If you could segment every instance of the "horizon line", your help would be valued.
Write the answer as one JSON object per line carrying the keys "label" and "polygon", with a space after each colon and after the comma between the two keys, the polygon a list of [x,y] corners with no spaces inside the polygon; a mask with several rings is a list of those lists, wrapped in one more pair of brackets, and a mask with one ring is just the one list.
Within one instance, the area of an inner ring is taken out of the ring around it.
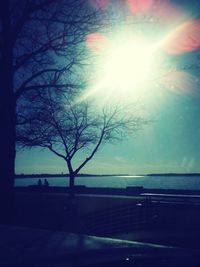
{"label": "horizon line", "polygon": [[[161,173],[157,172],[159,173],[155,173],[137,174],[125,174],[123,173],[101,174],[83,173],[77,174],[77,178],[79,176],[151,176],[174,175],[200,175],[200,172],[184,172],[186,173],[180,172],[169,172]],[[44,176],[69,176],[69,173],[19,173],[21,174],[17,173],[19,174],[15,174],[15,177],[26,176],[37,176],[35,177]]]}

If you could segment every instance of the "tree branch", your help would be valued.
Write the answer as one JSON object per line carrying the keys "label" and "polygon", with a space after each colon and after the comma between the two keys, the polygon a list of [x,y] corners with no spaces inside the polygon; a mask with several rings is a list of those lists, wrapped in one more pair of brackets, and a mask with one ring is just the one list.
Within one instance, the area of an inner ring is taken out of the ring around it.
{"label": "tree branch", "polygon": [[46,0],[41,3],[31,7],[30,4],[30,3],[25,6],[23,13],[21,17],[16,24],[16,25],[13,30],[12,36],[12,40],[13,46],[16,41],[19,35],[19,34],[27,20],[28,20],[31,14],[35,12],[40,10],[46,6],[52,4],[50,3],[56,2],[53,0]]}
{"label": "tree branch", "polygon": [[77,175],[82,168],[91,160],[97,151],[101,144],[104,136],[104,130],[103,128],[99,139],[99,140],[97,144],[94,148],[90,155],[89,154],[89,158],[88,156],[79,167],[74,171],[75,175]]}
{"label": "tree branch", "polygon": [[66,162],[66,157],[62,155],[62,154],[58,152],[54,149],[53,149],[52,145],[48,145],[50,146],[46,146],[47,148],[59,157],[63,158]]}

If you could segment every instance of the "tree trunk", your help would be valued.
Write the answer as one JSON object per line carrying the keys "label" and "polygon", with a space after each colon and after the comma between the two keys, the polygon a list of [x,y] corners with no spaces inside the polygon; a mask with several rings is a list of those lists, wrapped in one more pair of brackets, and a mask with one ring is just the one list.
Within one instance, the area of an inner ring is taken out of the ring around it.
{"label": "tree trunk", "polygon": [[75,176],[72,172],[69,176],[69,180],[70,178],[69,183],[69,194],[70,198],[73,198],[75,195]]}
{"label": "tree trunk", "polygon": [[0,129],[1,127],[0,134],[0,223],[12,223],[14,207],[14,176],[15,154],[15,98],[13,90],[13,82],[12,59],[12,55],[11,34],[10,30],[9,9],[9,1],[1,1],[0,7],[2,31],[2,39],[0,59]]}

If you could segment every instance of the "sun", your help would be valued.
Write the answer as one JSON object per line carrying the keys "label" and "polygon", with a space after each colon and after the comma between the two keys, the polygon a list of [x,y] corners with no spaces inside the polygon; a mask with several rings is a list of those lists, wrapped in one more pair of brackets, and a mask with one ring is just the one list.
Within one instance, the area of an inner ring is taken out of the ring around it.
{"label": "sun", "polygon": [[117,100],[122,98],[131,99],[139,97],[143,94],[145,94],[144,90],[150,86],[151,80],[155,74],[156,61],[155,58],[156,45],[146,41],[143,39],[136,38],[126,41],[122,41],[114,42],[102,53],[97,65],[97,74],[95,77],[93,86],[91,86],[90,94],[95,94],[95,96],[102,99],[102,95],[105,98],[111,98]]}
{"label": "sun", "polygon": [[106,85],[112,88],[122,90],[119,88],[126,88],[125,90],[134,89],[136,90],[138,86],[140,86],[147,81],[150,76],[152,71],[151,66],[153,55],[153,47],[142,42],[136,41],[138,42],[127,43],[123,43],[116,47],[112,47],[111,51],[104,60],[104,62],[102,62],[103,70],[102,76],[104,77],[104,81]]}

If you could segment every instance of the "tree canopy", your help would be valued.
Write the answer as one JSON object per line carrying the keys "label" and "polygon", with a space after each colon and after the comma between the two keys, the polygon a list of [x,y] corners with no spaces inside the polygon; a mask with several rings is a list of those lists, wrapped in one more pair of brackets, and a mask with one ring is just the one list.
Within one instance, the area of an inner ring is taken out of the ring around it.
{"label": "tree canopy", "polygon": [[[59,157],[65,160],[71,179],[74,179],[79,172],[94,156],[103,144],[121,141],[127,135],[132,134],[143,127],[149,121],[136,112],[136,107],[130,106],[123,107],[119,105],[113,106],[97,106],[93,103],[89,101],[79,101],[77,95],[74,91],[66,93],[56,92],[51,90],[47,90],[39,95],[35,96],[35,100],[32,104],[27,102],[25,104],[31,106],[31,111],[26,116],[26,122],[25,124],[22,110],[22,123],[19,122],[17,129],[17,140],[19,145],[23,147],[30,147],[39,146],[48,149]],[[78,166],[75,160],[77,156],[81,163]]]}
{"label": "tree canopy", "polygon": [[[24,103],[26,96],[38,91],[53,88],[57,90],[68,90],[75,87],[80,87],[80,83],[83,83],[80,73],[84,76],[84,72],[77,72],[77,68],[82,68],[82,64],[85,64],[85,55],[82,49],[86,33],[92,31],[99,26],[101,14],[98,9],[89,6],[87,1],[81,0],[71,0],[67,1],[63,0],[24,0],[20,1],[14,0],[8,0],[6,1],[0,1],[0,122],[1,128],[0,149],[0,158],[4,160],[0,163],[0,209],[2,221],[7,222],[12,221],[11,215],[14,205],[14,184],[15,162],[16,147],[15,143],[16,137],[16,126],[18,111]],[[24,111],[23,118],[29,113],[29,107]],[[74,81],[76,76],[76,83],[70,83],[72,76]]]}

